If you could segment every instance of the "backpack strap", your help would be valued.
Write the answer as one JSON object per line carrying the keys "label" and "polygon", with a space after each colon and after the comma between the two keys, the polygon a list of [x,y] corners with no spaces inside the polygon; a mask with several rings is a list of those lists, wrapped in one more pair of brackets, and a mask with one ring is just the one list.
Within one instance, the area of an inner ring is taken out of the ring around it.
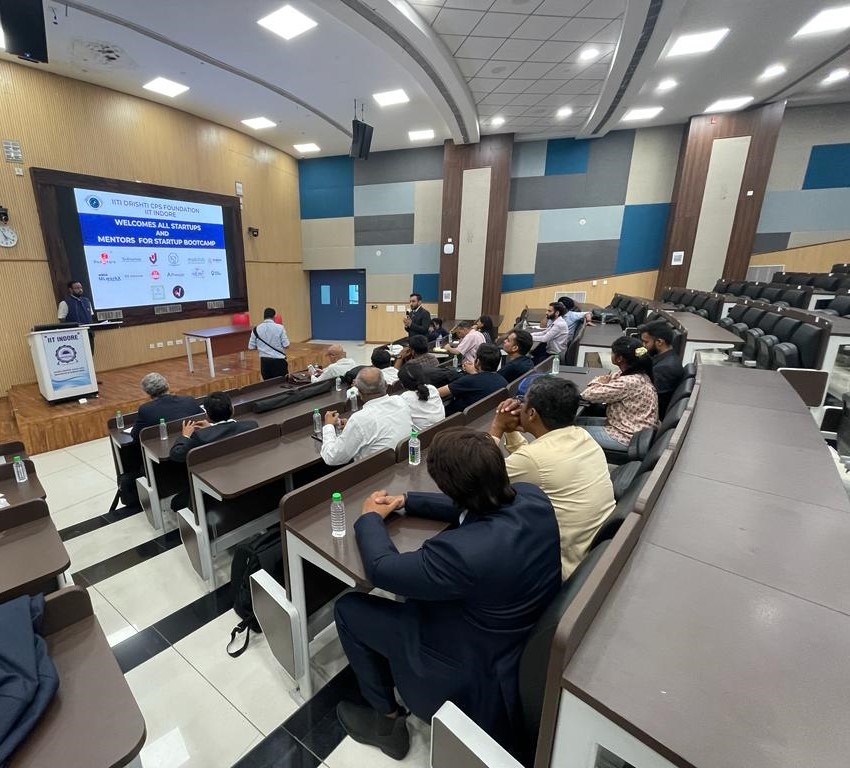
{"label": "backpack strap", "polygon": [[[233,658],[237,658],[245,652],[249,643],[251,629],[250,626],[251,621],[247,619],[240,622],[232,631],[226,650],[229,656]],[[245,632],[244,642],[242,647],[235,651],[231,651],[231,648],[237,636],[243,632]]]}

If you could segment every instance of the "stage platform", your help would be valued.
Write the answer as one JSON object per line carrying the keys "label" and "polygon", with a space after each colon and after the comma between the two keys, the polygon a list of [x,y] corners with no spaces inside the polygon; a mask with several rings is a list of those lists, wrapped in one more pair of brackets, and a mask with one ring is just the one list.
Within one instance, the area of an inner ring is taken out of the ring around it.
{"label": "stage platform", "polygon": [[[99,396],[84,403],[73,401],[51,405],[41,396],[36,383],[12,386],[8,394],[3,427],[0,431],[3,439],[22,439],[30,455],[61,448],[106,436],[108,420],[119,410],[125,413],[133,412],[148,399],[140,387],[140,378],[153,370],[168,378],[171,393],[198,396],[213,391],[237,388],[260,381],[259,358],[255,352],[247,352],[241,360],[239,354],[216,357],[216,376],[211,378],[205,361],[196,354],[195,372],[190,375],[185,355],[125,368],[98,372]],[[290,371],[303,370],[310,363],[318,363],[328,344],[292,343],[287,352]]]}

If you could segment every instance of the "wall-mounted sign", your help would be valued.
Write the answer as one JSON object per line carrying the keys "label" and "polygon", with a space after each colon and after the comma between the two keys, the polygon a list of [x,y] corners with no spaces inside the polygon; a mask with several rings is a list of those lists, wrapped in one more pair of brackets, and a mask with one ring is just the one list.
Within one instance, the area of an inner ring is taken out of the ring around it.
{"label": "wall-mounted sign", "polygon": [[442,301],[447,303],[452,301],[452,291],[450,290],[444,290],[442,293]]}
{"label": "wall-mounted sign", "polygon": [[684,260],[684,251],[674,251],[672,254],[671,265],[675,266],[682,265]]}

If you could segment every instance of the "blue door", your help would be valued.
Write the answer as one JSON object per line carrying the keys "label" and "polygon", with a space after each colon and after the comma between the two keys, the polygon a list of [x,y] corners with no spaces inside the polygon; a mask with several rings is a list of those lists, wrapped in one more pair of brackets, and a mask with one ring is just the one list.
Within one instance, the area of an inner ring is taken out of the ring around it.
{"label": "blue door", "polygon": [[310,272],[310,290],[312,338],[326,340],[365,340],[365,270],[321,270]]}

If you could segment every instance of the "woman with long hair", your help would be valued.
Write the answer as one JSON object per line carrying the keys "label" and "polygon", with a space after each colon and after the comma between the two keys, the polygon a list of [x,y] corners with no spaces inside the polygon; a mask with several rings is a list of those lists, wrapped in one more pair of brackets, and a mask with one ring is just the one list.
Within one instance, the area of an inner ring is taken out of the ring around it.
{"label": "woman with long hair", "polygon": [[412,417],[412,424],[419,432],[445,419],[445,407],[436,387],[426,383],[421,364],[414,362],[403,366],[398,373],[398,379],[404,389],[400,396],[409,404]]}

